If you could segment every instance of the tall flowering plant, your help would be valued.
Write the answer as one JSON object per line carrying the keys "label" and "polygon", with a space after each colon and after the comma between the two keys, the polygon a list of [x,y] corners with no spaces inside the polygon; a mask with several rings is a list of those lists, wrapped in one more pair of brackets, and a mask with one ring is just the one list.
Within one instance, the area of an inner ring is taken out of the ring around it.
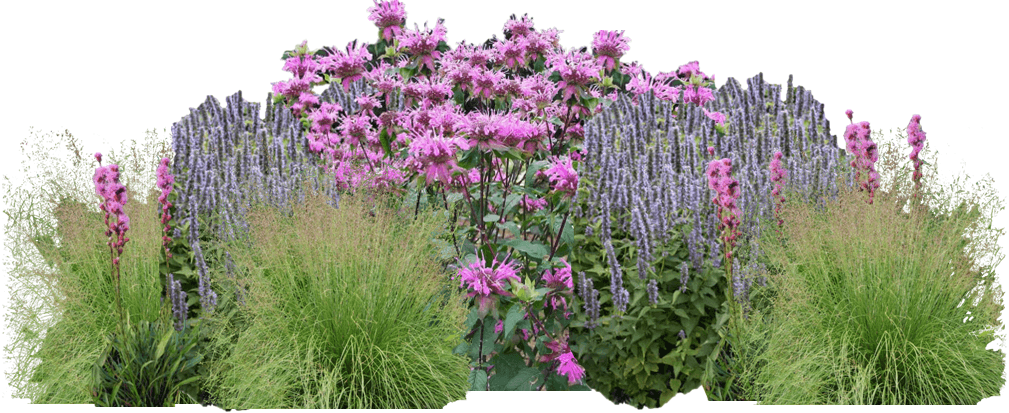
{"label": "tall flowering plant", "polygon": [[[875,169],[875,164],[878,160],[878,152],[876,143],[871,140],[869,122],[864,121],[857,124],[853,122],[847,126],[844,136],[847,150],[856,157],[849,165],[856,170],[856,180],[859,184],[860,190],[869,192],[868,204],[872,204],[875,191],[880,186],[879,175]],[[853,112],[849,109],[845,112],[851,122]],[[865,177],[864,183],[862,179],[863,173]]]}
{"label": "tall flowering plant", "polygon": [[912,196],[916,200],[920,201],[920,181],[922,177],[921,168],[925,162],[918,157],[923,148],[926,137],[926,133],[921,128],[920,122],[921,116],[916,114],[912,116],[907,128],[908,134],[908,144],[912,146],[912,151],[909,156],[910,159],[913,163],[914,170],[912,178],[914,185],[914,192]]}
{"label": "tall flowering plant", "polygon": [[116,305],[121,321],[125,320],[121,303],[120,284],[120,259],[125,244],[130,239],[125,235],[129,228],[129,218],[124,211],[124,207],[129,198],[125,186],[119,182],[119,166],[115,164],[101,167],[102,157],[101,153],[95,153],[95,157],[99,164],[93,176],[96,194],[102,198],[99,208],[104,214],[104,221],[106,226],[105,235],[108,239],[107,244],[109,248],[111,264],[111,275],[115,282]]}
{"label": "tall flowering plant", "polygon": [[[576,198],[583,123],[618,96],[643,71],[638,66],[619,63],[629,40],[615,32],[597,32],[592,53],[560,47],[557,29],[537,31],[529,17],[511,18],[504,26],[505,40],[491,39],[479,46],[462,42],[454,50],[444,42],[446,30],[440,19],[433,29],[406,29],[405,12],[399,1],[381,1],[368,11],[380,34],[376,44],[351,43],[344,51],[328,48],[310,52],[304,43],[284,54],[285,67],[295,78],[274,84],[277,101],[288,105],[308,132],[309,150],[318,155],[321,167],[336,171],[338,183],[346,190],[395,190],[405,194],[405,202],[442,206],[452,213],[450,237],[456,256],[459,287],[469,291],[472,306],[464,339],[455,351],[472,357],[471,385],[474,390],[566,389],[582,380],[583,373],[567,342],[573,292],[570,267],[564,257],[572,251],[574,235],[569,215]],[[312,94],[311,86],[334,83],[348,90],[363,79],[374,92],[357,98],[358,110],[322,102]],[[684,82],[673,76],[659,76],[646,85],[639,82],[627,92],[644,93],[653,88],[663,90],[667,99],[678,100]],[[712,98],[711,91],[696,81],[688,96],[697,102]]]}

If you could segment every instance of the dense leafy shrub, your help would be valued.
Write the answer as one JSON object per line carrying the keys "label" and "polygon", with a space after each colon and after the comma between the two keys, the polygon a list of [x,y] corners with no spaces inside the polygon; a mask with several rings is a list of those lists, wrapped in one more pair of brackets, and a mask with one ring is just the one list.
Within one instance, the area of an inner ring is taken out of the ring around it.
{"label": "dense leafy shrub", "polygon": [[[638,250],[631,235],[617,228],[612,233],[612,247],[619,265],[628,274],[623,284],[630,294],[626,312],[620,313],[614,307],[609,315],[595,317],[578,310],[571,336],[572,348],[586,370],[587,384],[614,402],[652,408],[662,406],[678,393],[686,393],[700,385],[707,365],[717,356],[721,341],[720,331],[730,316],[724,292],[728,283],[723,270],[706,264],[701,271],[683,272],[689,260],[689,250],[678,233],[670,237],[670,241],[654,250],[656,259],[649,263],[654,272],[654,289],[647,288],[647,282],[635,276]],[[575,224],[579,248],[572,255],[572,271],[580,274],[580,293],[585,300],[593,287],[598,289],[598,295],[589,300],[597,306],[614,302],[609,287],[610,271],[603,263],[612,262],[601,238],[600,224],[594,224],[589,236],[585,235],[586,219],[578,218]],[[681,224],[673,231],[684,232],[691,230],[688,225]]]}

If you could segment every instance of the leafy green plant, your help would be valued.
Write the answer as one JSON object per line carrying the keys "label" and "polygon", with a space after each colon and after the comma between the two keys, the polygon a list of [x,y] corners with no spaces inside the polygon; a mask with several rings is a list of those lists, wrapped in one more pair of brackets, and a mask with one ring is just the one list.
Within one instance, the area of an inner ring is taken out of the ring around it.
{"label": "leafy green plant", "polygon": [[[708,362],[717,357],[722,341],[720,331],[730,317],[725,292],[728,282],[723,270],[706,263],[701,272],[690,274],[685,285],[681,283],[681,265],[689,260],[689,251],[681,236],[673,235],[666,244],[657,247],[654,254],[658,258],[651,263],[658,288],[658,304],[650,304],[645,282],[637,277],[635,241],[625,232],[615,228],[612,234],[613,248],[624,271],[623,284],[630,296],[626,311],[621,314],[615,311],[594,321],[580,308],[572,325],[571,347],[586,370],[586,383],[615,403],[626,403],[639,408],[662,406],[678,393],[684,393],[700,386]],[[583,272],[599,292],[598,304],[603,305],[613,301],[609,287],[610,269],[606,267],[607,252],[598,235],[585,236],[586,219],[580,217],[575,221],[578,249],[572,256],[572,272]],[[689,227],[682,224],[673,230],[677,234],[689,231]],[[600,234],[601,223],[596,222],[590,234]],[[586,322],[597,325],[586,329]]]}
{"label": "leafy green plant", "polygon": [[[193,390],[183,392],[186,386],[197,381],[200,377],[196,375],[196,365],[203,359],[198,350],[198,330],[188,321],[181,332],[175,330],[170,324],[144,321],[134,324],[127,322],[123,333],[110,335],[108,346],[94,367],[95,383],[91,393],[96,406],[107,407],[117,406],[136,407],[171,407],[183,400],[192,401]],[[182,397],[187,393],[191,394],[186,398]]]}

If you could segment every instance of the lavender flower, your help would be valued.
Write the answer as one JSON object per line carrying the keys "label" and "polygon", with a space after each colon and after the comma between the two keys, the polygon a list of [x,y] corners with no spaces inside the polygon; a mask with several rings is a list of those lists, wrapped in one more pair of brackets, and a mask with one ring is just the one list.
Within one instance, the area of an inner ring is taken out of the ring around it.
{"label": "lavender flower", "polygon": [[188,315],[188,311],[187,296],[186,292],[182,290],[181,283],[175,280],[173,274],[169,273],[168,276],[168,294],[172,307],[172,312],[173,316],[176,320],[175,327],[176,331],[182,331],[183,327]]}
{"label": "lavender flower", "polygon": [[659,295],[657,282],[655,279],[651,279],[646,287],[649,298],[649,302],[652,304],[658,304],[658,293]]}

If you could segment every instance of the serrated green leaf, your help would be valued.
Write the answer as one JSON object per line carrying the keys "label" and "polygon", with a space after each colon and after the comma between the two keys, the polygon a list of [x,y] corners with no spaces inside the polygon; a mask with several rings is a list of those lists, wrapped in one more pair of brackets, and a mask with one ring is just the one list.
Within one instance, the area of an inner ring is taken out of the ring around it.
{"label": "serrated green leaf", "polygon": [[510,391],[526,391],[534,389],[534,378],[541,374],[539,369],[534,367],[527,367],[520,370],[508,383],[505,387],[505,390]]}
{"label": "serrated green leaf", "polygon": [[503,334],[505,339],[506,340],[510,339],[514,331],[516,324],[523,319],[525,313],[524,308],[520,303],[514,303],[510,308],[505,318]]}
{"label": "serrated green leaf", "polygon": [[486,391],[487,381],[487,372],[481,369],[475,369],[471,371],[468,381],[470,385],[470,391]]}

